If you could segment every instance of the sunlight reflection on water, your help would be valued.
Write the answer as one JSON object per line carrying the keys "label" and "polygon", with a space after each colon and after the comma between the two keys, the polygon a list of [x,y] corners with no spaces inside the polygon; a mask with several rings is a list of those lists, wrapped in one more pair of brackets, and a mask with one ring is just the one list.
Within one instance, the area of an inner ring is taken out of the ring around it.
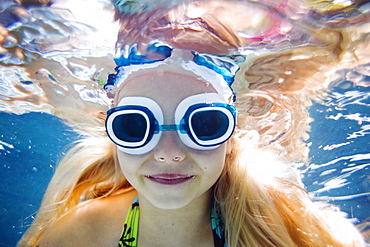
{"label": "sunlight reflection on water", "polygon": [[[252,73],[246,75],[254,94],[255,104],[251,104],[251,112],[268,119],[260,129],[266,129],[265,146],[288,142],[290,137],[296,133],[296,129],[291,129],[294,108],[310,109],[310,115],[315,120],[311,125],[310,139],[306,141],[310,148],[310,165],[301,167],[303,179],[313,199],[327,201],[338,205],[359,223],[366,225],[369,221],[369,185],[370,117],[368,112],[370,101],[370,51],[367,47],[369,23],[359,27],[351,25],[369,20],[370,5],[359,1],[337,1],[331,5],[326,1],[288,1],[284,8],[277,1],[263,0],[257,8],[253,1],[243,1],[237,9],[232,1],[226,9],[232,11],[235,15],[225,15],[215,7],[214,12],[219,20],[210,15],[206,25],[197,19],[190,22],[188,18],[197,17],[199,11],[186,13],[184,17],[185,23],[179,23],[178,29],[193,28],[198,33],[204,33],[225,46],[212,43],[215,51],[241,52],[249,55],[253,50],[258,56],[273,51],[284,51],[293,48],[304,48],[310,45],[326,48],[338,36],[336,31],[346,27],[350,30],[347,37],[351,50],[343,54],[345,62],[331,79],[329,84],[319,88],[321,93],[310,108],[311,99],[300,105],[300,93],[310,90],[311,83],[323,79],[315,73],[307,75],[300,73],[312,67],[316,73],[315,64],[310,62],[314,56],[309,52],[290,54],[276,60],[267,56],[263,61],[256,60]],[[114,72],[115,41],[119,32],[119,24],[112,21],[113,7],[108,0],[99,1],[75,0],[57,1],[50,7],[25,8],[10,0],[0,2],[0,109],[5,112],[23,113],[32,112],[45,112],[61,117],[59,109],[77,109],[93,115],[106,110],[110,102],[102,87],[108,75]],[[37,201],[31,202],[24,187],[17,196],[9,192],[13,184],[19,184],[19,173],[26,176],[24,186],[32,187],[34,192],[41,195],[53,171],[57,153],[75,138],[67,127],[58,122],[48,130],[53,133],[45,136],[27,136],[27,132],[42,133],[43,119],[49,118],[38,114],[30,120],[28,114],[16,116],[1,115],[10,122],[3,121],[3,127],[0,133],[0,158],[4,163],[2,168],[8,175],[2,184],[10,186],[1,190],[1,197],[27,203],[27,208],[33,208],[20,219],[13,216],[12,230],[21,233],[25,230],[21,225],[30,220],[38,205]],[[152,13],[151,18],[162,20],[172,20],[165,14],[168,9],[186,1],[164,1],[142,1],[142,5],[130,1],[121,8],[129,9],[125,20],[129,23],[141,20],[137,13],[145,12]],[[148,39],[168,38],[165,42],[180,46],[168,27],[158,20],[154,26],[146,25],[141,32],[133,33],[129,30],[120,30],[119,42],[135,42],[142,39],[144,48]],[[227,25],[218,25],[231,19],[231,28],[237,29],[238,37],[226,37]],[[24,125],[28,122],[41,129],[28,131]],[[11,214],[11,207],[2,207],[1,215]],[[299,84],[288,80],[296,75],[301,80]],[[318,30],[332,30],[320,37]],[[332,71],[317,67],[324,74]],[[361,63],[352,65],[355,56]],[[42,166],[36,162],[37,158],[45,162]],[[180,13],[181,9],[175,9],[170,13]],[[207,27],[218,28],[212,33]],[[8,222],[1,222],[5,227],[9,228]],[[273,90],[281,86],[285,91]],[[317,59],[323,65],[328,61]],[[295,113],[305,117],[305,112]],[[33,163],[28,168],[24,162]],[[315,79],[306,81],[304,76]],[[183,35],[185,40],[192,36]],[[275,112],[267,112],[275,107]],[[124,31],[130,34],[127,38]],[[306,132],[304,128],[298,132]]]}

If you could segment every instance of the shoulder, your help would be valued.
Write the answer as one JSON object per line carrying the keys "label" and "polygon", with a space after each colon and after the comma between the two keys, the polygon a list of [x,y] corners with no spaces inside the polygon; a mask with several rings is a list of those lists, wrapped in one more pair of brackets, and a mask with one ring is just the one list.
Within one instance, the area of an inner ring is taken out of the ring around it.
{"label": "shoulder", "polygon": [[135,190],[130,190],[106,198],[93,201],[77,206],[59,220],[45,231],[40,240],[39,247],[48,246],[111,246],[109,245],[116,246],[118,243],[123,225],[129,208],[137,195]]}

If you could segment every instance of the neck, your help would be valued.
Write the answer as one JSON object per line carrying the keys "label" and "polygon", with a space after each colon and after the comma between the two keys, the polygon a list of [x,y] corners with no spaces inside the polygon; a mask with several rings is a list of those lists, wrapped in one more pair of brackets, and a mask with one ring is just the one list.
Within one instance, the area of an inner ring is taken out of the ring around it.
{"label": "neck", "polygon": [[140,207],[140,215],[138,245],[139,247],[152,246],[213,246],[213,239],[210,215],[210,192],[209,194],[201,196],[189,204],[182,208],[178,209],[161,209],[154,206],[144,198],[139,197]]}

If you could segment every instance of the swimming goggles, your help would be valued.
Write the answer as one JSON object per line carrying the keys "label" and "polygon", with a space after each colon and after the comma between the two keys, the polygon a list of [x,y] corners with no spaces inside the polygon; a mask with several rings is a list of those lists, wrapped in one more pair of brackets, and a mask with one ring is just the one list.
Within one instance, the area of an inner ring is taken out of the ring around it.
{"label": "swimming goggles", "polygon": [[175,113],[175,124],[167,125],[163,124],[163,114],[161,108],[154,100],[144,97],[125,97],[121,99],[117,107],[111,109],[107,112],[106,127],[107,134],[114,143],[118,145],[118,149],[126,153],[136,155],[144,154],[155,148],[159,141],[163,131],[177,131],[180,139],[187,147],[197,150],[214,150],[231,137],[236,125],[236,108],[230,104],[225,104],[217,93],[205,93],[191,96],[183,100],[177,107]]}

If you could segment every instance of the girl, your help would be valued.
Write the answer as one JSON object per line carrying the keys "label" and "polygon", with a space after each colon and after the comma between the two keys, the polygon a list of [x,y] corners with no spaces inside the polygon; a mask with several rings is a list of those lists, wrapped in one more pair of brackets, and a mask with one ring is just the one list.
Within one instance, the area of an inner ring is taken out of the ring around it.
{"label": "girl", "polygon": [[252,131],[247,132],[237,127],[237,113],[233,104],[235,97],[230,87],[237,67],[228,57],[219,57],[156,45],[151,47],[146,55],[137,55],[133,48],[128,56],[116,60],[119,66],[116,75],[111,76],[107,87],[115,96],[113,107],[107,112],[106,121],[93,119],[94,127],[83,126],[85,136],[64,158],[51,181],[36,219],[20,242],[19,246],[228,246],[364,246],[361,236],[354,227],[330,207],[313,203],[304,189],[297,172],[291,166],[280,161],[274,156],[256,149],[258,134]]}

